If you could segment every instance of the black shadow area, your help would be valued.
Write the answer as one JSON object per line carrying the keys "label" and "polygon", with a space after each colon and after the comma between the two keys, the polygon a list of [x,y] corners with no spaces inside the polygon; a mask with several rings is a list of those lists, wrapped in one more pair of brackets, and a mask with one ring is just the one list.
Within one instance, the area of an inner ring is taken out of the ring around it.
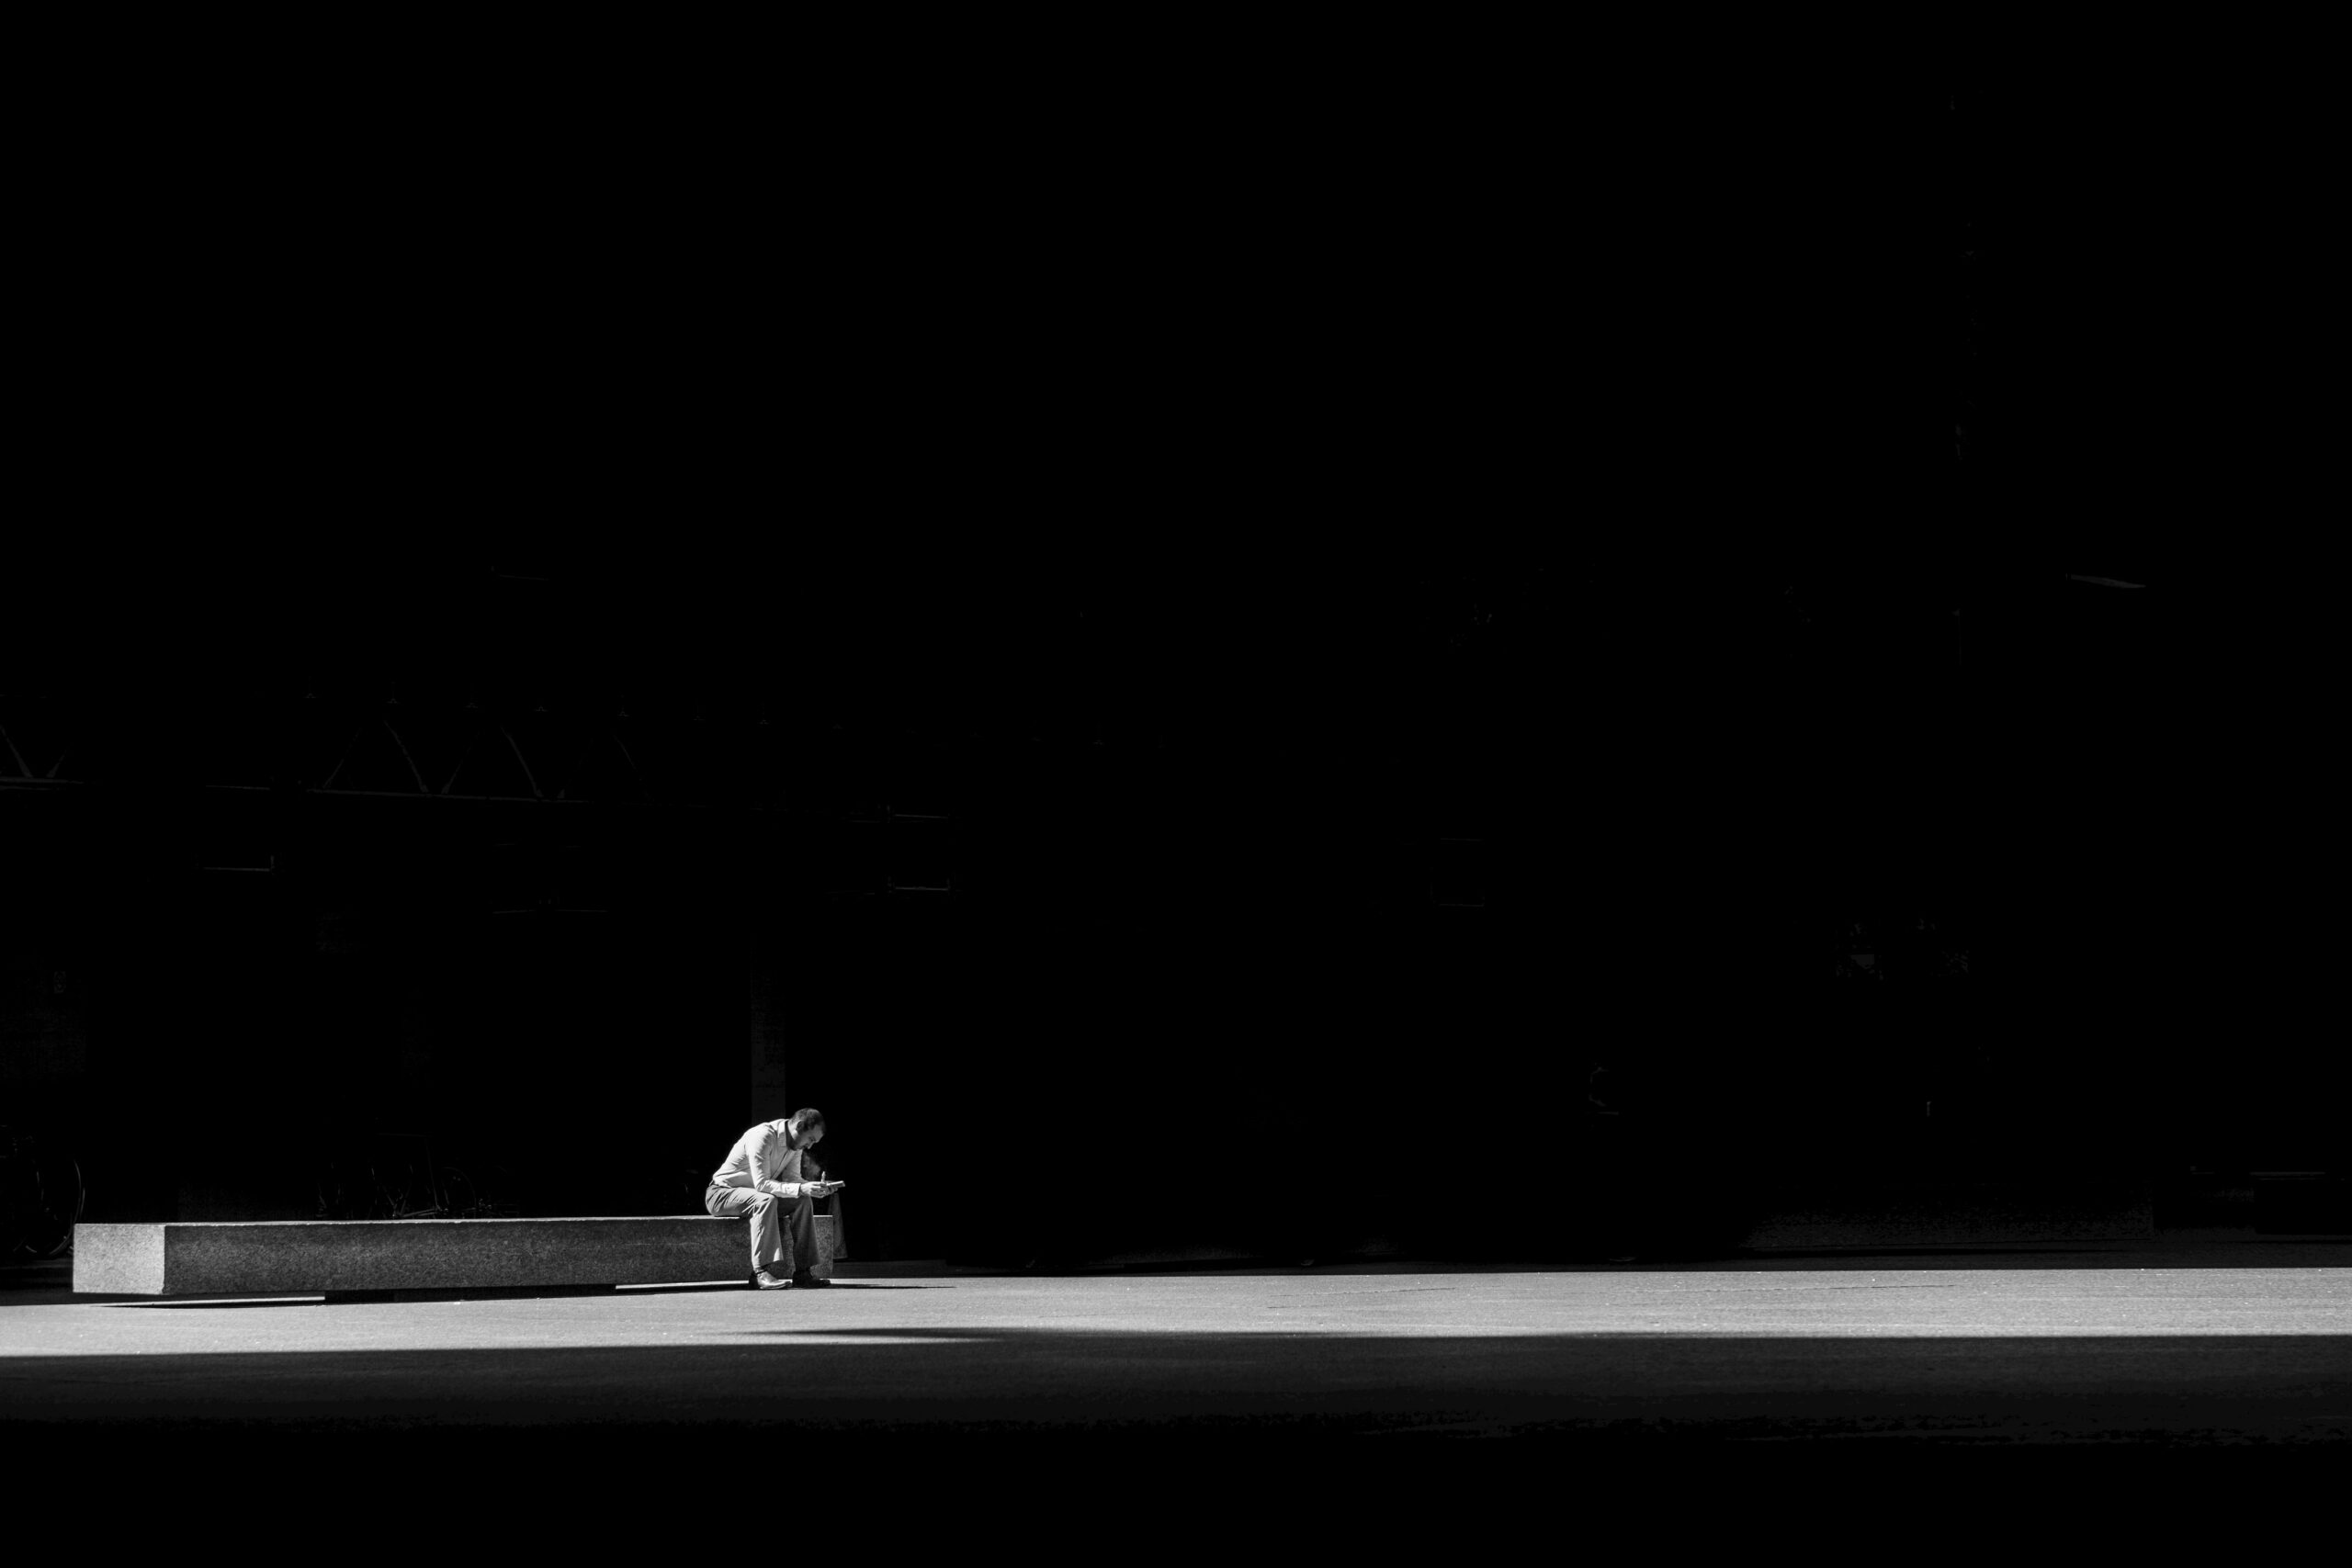
{"label": "black shadow area", "polygon": [[[155,1310],[229,1310],[267,1308],[317,1307],[328,1304],[327,1298],[319,1295],[299,1296],[282,1296],[211,1299],[101,1299],[91,1303],[110,1309]],[[91,1297],[73,1298],[78,1302],[91,1302]]]}
{"label": "black shadow area", "polygon": [[1552,1443],[1920,1439],[1946,1443],[2352,1443],[2352,1337],[2331,1335],[1813,1338],[1668,1334],[1437,1337],[1071,1331],[942,1326],[925,1329],[774,1331],[756,1340],[684,1346],[17,1357],[0,1362],[0,1404],[7,1423],[94,1431],[139,1425],[272,1430],[728,1431],[730,1443],[783,1426],[837,1446],[888,1437],[1125,1438],[1170,1440],[1512,1438]]}

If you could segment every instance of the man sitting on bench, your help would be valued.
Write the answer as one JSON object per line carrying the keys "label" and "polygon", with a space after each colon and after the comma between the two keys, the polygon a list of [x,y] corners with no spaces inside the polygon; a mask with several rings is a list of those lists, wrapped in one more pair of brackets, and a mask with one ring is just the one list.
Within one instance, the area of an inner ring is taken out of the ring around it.
{"label": "man sitting on bench", "polygon": [[[738,1140],[714,1175],[706,1194],[706,1211],[718,1217],[749,1216],[751,1235],[752,1282],[761,1290],[822,1287],[831,1282],[810,1272],[817,1257],[813,1200],[831,1195],[842,1183],[802,1179],[802,1154],[821,1141],[825,1128],[823,1115],[816,1109],[802,1109],[784,1119],[752,1126]],[[787,1223],[791,1243],[792,1271],[787,1279],[778,1271]]]}

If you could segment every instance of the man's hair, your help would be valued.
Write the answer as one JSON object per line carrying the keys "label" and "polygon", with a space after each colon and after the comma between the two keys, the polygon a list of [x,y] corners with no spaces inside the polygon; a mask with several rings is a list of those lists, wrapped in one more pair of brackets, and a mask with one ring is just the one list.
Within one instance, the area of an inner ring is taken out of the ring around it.
{"label": "man's hair", "polygon": [[825,1128],[825,1120],[821,1111],[814,1108],[805,1108],[793,1112],[788,1119],[796,1133],[805,1133],[812,1129],[821,1131]]}

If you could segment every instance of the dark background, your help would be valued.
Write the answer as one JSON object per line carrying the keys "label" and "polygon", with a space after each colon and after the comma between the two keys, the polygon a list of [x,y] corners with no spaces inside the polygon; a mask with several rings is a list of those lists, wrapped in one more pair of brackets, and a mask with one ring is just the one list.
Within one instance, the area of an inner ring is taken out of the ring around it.
{"label": "dark background", "polygon": [[746,1122],[820,1104],[862,1257],[1072,1259],[1208,1248],[1306,1257],[1376,1246],[1524,1257],[1668,1237],[1719,1245],[1784,1190],[1882,1192],[1927,1176],[2150,1181],[2189,1169],[2341,1168],[2341,1061],[2320,1008],[2317,564],[2258,525],[2307,505],[2298,177],[2268,122],[1984,80],[1896,137],[1785,100],[1468,93],[1469,111],[1327,119],[1262,105],[840,119],[752,199],[729,160],[642,160],[582,132],[533,160],[420,127],[329,142],[266,133],[131,150],[114,164],[150,243],[89,248],[107,304],[53,372],[51,516],[12,543],[0,711],[10,1123],[51,1127],[84,1153],[94,1219],[310,1216],[359,1147],[428,1134],[503,1206],[532,1213],[680,1212]]}

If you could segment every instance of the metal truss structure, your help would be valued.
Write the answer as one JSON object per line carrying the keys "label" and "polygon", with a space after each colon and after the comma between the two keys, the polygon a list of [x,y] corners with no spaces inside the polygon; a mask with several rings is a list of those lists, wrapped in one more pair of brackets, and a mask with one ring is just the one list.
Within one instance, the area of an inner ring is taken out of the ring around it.
{"label": "metal truss structure", "polygon": [[76,716],[59,702],[22,699],[0,702],[0,788],[32,789],[70,787],[82,783],[82,758],[75,754]]}

